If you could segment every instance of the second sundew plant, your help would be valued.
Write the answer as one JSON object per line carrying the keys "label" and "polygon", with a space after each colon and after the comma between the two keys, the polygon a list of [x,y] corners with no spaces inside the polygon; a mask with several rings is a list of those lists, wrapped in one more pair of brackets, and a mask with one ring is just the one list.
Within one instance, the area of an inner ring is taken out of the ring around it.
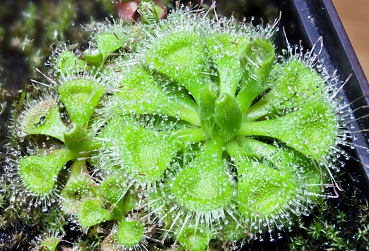
{"label": "second sundew plant", "polygon": [[[35,205],[41,205],[45,211],[53,204],[58,206],[82,232],[100,236],[94,244],[103,250],[149,250],[152,246],[196,251],[226,247],[240,247],[261,232],[291,228],[292,218],[306,215],[319,198],[327,195],[335,184],[331,172],[335,165],[341,165],[336,155],[346,155],[339,147],[346,142],[345,127],[346,106],[339,100],[338,89],[328,77],[317,72],[315,66],[318,62],[313,52],[302,52],[289,47],[287,56],[278,56],[272,39],[276,24],[263,27],[228,19],[209,18],[209,13],[198,10],[178,9],[168,14],[166,19],[159,19],[153,2],[143,1],[140,5],[141,22],[132,24],[116,21],[99,26],[93,31],[89,47],[83,53],[61,49],[52,57],[49,84],[40,98],[26,98],[24,108],[13,125],[14,133],[13,161],[9,161],[8,171],[18,197],[27,197]],[[61,239],[54,235],[40,241],[40,245],[49,250],[55,250]]]}

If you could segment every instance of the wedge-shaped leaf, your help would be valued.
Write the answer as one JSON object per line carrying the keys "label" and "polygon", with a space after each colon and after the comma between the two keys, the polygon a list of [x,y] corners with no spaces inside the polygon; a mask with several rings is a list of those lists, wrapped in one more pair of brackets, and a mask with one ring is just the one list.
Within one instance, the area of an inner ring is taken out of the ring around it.
{"label": "wedge-shaped leaf", "polygon": [[65,164],[68,161],[76,157],[68,150],[66,149],[59,149],[45,155],[31,156],[27,156],[20,159],[19,163],[18,172],[23,184],[29,192],[37,196],[44,197],[49,195],[53,192],[57,178],[58,174]]}
{"label": "wedge-shaped leaf", "polygon": [[232,198],[232,185],[226,172],[223,164],[221,144],[214,141],[205,143],[203,149],[193,161],[187,164],[175,178],[170,185],[175,201],[180,205],[193,212],[210,212],[216,210],[220,210],[226,207],[230,202]]}
{"label": "wedge-shaped leaf", "polygon": [[129,114],[133,112],[137,114],[156,114],[156,113],[168,115],[174,117],[178,117],[182,119],[195,124],[199,124],[199,117],[196,111],[196,107],[188,94],[179,91],[169,94],[169,92],[164,91],[160,84],[154,78],[151,74],[142,68],[136,68],[127,74],[121,82],[119,90],[114,97],[117,103],[117,107],[114,111],[118,114]]}
{"label": "wedge-shaped leaf", "polygon": [[288,203],[294,200],[299,187],[298,180],[294,176],[294,172],[282,165],[276,169],[268,165],[250,160],[237,163],[240,171],[238,174],[238,210],[244,217],[249,218],[257,217],[264,218],[268,218],[283,212],[284,207],[288,205]]}
{"label": "wedge-shaped leaf", "polygon": [[239,132],[242,135],[246,135],[263,136],[280,140],[281,141],[300,152],[307,155],[316,160],[322,160],[323,157],[330,152],[332,147],[336,144],[336,140],[338,131],[338,124],[335,112],[328,104],[320,102],[321,103],[310,102],[300,109],[284,116],[273,119],[253,122],[244,122]]}
{"label": "wedge-shaped leaf", "polygon": [[72,122],[76,123],[78,126],[82,127],[86,126],[90,118],[93,113],[95,108],[104,92],[104,87],[98,82],[90,79],[84,78],[73,78],[75,79],[70,79],[62,83],[59,88],[59,92],[61,99],[63,103],[66,108]]}
{"label": "wedge-shaped leaf", "polygon": [[90,49],[90,48],[84,51],[84,58],[86,62],[87,65],[91,65],[100,66],[103,62],[103,56],[101,52],[97,49]]}
{"label": "wedge-shaped leaf", "polygon": [[96,201],[92,199],[87,199],[89,200],[84,201],[80,209],[78,216],[78,221],[80,225],[84,228],[87,228],[96,225],[100,223],[111,219],[112,215],[110,211],[102,207],[99,202]]}
{"label": "wedge-shaped leaf", "polygon": [[100,195],[100,191],[98,185],[91,176],[87,174],[87,170],[85,164],[85,162],[77,160],[73,162],[72,167],[71,174],[66,185],[64,187],[60,195],[61,200],[60,201],[61,209],[68,214],[77,215],[80,210],[83,203],[88,199],[92,199],[97,202],[102,203],[102,199]]}
{"label": "wedge-shaped leaf", "polygon": [[[326,168],[322,169],[318,162],[291,148],[287,147],[277,146],[265,143],[258,140],[247,138],[241,138],[236,145],[241,148],[236,149],[244,155],[265,162],[277,169],[281,166],[295,172],[298,177],[301,188],[313,194],[320,194],[319,190],[321,190],[321,184],[326,182],[329,175]],[[244,158],[237,158],[241,160]],[[235,143],[231,142],[230,145]]]}
{"label": "wedge-shaped leaf", "polygon": [[235,157],[235,165],[237,169],[238,177],[238,191],[239,209],[241,213],[248,217],[252,217],[256,216],[261,218],[277,214],[282,210],[289,209],[290,205],[293,205],[294,201],[298,201],[302,202],[300,197],[302,194],[307,195],[306,200],[308,201],[310,195],[315,195],[320,194],[321,184],[327,179],[328,173],[326,169],[322,170],[317,167],[317,163],[313,160],[308,158],[301,153],[296,151],[291,148],[275,146],[256,140],[248,138],[239,139],[239,143],[234,141],[227,144],[226,149],[230,155]]}
{"label": "wedge-shaped leaf", "polygon": [[72,122],[68,131],[64,133],[65,146],[70,150],[76,153],[80,153],[83,154],[84,152],[88,152],[92,150],[94,146],[94,145],[91,138],[88,134],[86,128],[79,126]]}
{"label": "wedge-shaped leaf", "polygon": [[120,48],[124,46],[124,43],[126,39],[123,34],[123,31],[115,30],[111,30],[113,31],[109,31],[102,33],[98,34],[96,38],[98,50],[99,50],[103,57],[103,59],[107,58],[107,57]]}
{"label": "wedge-shaped leaf", "polygon": [[124,213],[128,213],[137,208],[140,204],[141,200],[140,195],[138,195],[138,193],[132,191],[125,194],[127,195],[124,196],[123,207],[122,205],[122,210]]}
{"label": "wedge-shaped leaf", "polygon": [[197,102],[199,96],[199,92],[203,85],[209,83],[210,79],[209,75],[204,73],[209,72],[209,68],[206,50],[199,36],[192,32],[181,31],[161,39],[153,45],[147,53],[145,60],[145,62],[149,69],[155,70],[169,77],[180,85],[183,85],[194,98]]}
{"label": "wedge-shaped leaf", "polygon": [[120,244],[127,248],[133,247],[139,244],[144,237],[145,231],[145,229],[142,223],[138,221],[123,219],[118,223],[117,230],[114,235],[116,241]]}
{"label": "wedge-shaped leaf", "polygon": [[41,245],[44,250],[49,251],[56,251],[57,249],[58,244],[61,242],[61,238],[56,236],[48,236],[48,237],[41,241]]}
{"label": "wedge-shaped leaf", "polygon": [[[122,169],[129,173],[129,174],[134,180],[145,184],[154,182],[160,179],[164,171],[166,170],[179,149],[177,145],[176,138],[171,136],[171,132],[160,131],[156,131],[155,128],[148,128],[130,118],[122,116],[118,117],[118,116],[113,119],[104,127],[100,136],[106,143],[106,147],[110,147],[112,154],[118,161]],[[107,158],[111,158],[110,156],[106,156]]]}
{"label": "wedge-shaped leaf", "polygon": [[249,39],[245,36],[241,37],[234,34],[222,33],[216,33],[209,36],[207,35],[206,39],[207,47],[214,63],[219,76],[219,81],[220,93],[226,93],[234,97],[238,86],[243,74],[243,71],[240,60],[241,54],[246,48],[249,43]]}
{"label": "wedge-shaped leaf", "polygon": [[117,174],[115,175],[111,175],[105,178],[102,182],[100,187],[101,189],[102,194],[106,200],[113,204],[116,203],[124,198],[124,196],[128,190],[128,186],[127,181],[123,176],[122,174]]}
{"label": "wedge-shaped leaf", "polygon": [[267,79],[272,68],[274,61],[275,53],[273,44],[267,39],[258,38],[251,41],[243,52],[241,59],[241,64],[243,68],[243,74],[240,89],[237,96],[237,100],[239,104],[241,111],[245,111],[258,96],[269,87]]}
{"label": "wedge-shaped leaf", "polygon": [[217,85],[213,83],[206,85],[201,89],[199,97],[198,105],[198,109],[201,120],[201,124],[204,129],[205,127],[207,131],[211,132],[215,122],[214,118],[215,106],[216,101],[219,93],[219,89]]}
{"label": "wedge-shaped leaf", "polygon": [[242,120],[242,114],[238,105],[235,98],[226,93],[222,93],[217,99],[215,103],[215,113],[214,111],[215,122],[223,129],[227,132],[229,133],[233,133],[237,131],[241,126]]}
{"label": "wedge-shaped leaf", "polygon": [[280,115],[291,110],[305,106],[306,103],[317,102],[327,102],[325,93],[325,83],[321,76],[312,69],[311,69],[302,62],[298,60],[291,60],[283,66],[276,66],[272,73],[272,89],[247,111],[246,116],[251,120],[257,119],[267,115]]}
{"label": "wedge-shaped leaf", "polygon": [[69,51],[63,51],[58,57],[56,63],[56,68],[62,72],[64,74],[73,74],[77,72],[81,71],[86,68],[86,65],[84,61],[75,56],[73,52]]}
{"label": "wedge-shaped leaf", "polygon": [[61,140],[59,141],[64,141],[64,134],[67,130],[66,125],[62,122],[59,111],[59,105],[54,99],[50,98],[48,99],[42,100],[37,103],[26,111],[21,118],[20,123],[22,133],[26,135],[34,134],[38,134],[47,135],[55,138]]}
{"label": "wedge-shaped leaf", "polygon": [[207,227],[195,225],[190,224],[192,225],[186,226],[182,229],[178,230],[177,236],[178,240],[185,250],[198,251],[202,251],[206,250],[209,243],[213,236],[213,234],[211,230]]}
{"label": "wedge-shaped leaf", "polygon": [[137,180],[141,180],[148,182],[153,182],[160,179],[164,171],[168,168],[170,163],[175,155],[177,150],[175,144],[168,134],[151,131],[141,127],[135,128],[133,127],[128,129],[133,133],[127,134],[124,140],[126,144],[124,158],[124,163],[128,163],[127,171],[134,175]]}

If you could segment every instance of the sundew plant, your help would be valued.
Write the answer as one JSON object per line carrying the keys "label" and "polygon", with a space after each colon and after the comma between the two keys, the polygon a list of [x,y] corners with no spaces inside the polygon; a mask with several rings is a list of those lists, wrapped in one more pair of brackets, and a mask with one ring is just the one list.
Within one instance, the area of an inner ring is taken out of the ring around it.
{"label": "sundew plant", "polygon": [[[293,219],[309,213],[322,197],[333,196],[338,188],[332,173],[343,165],[342,159],[348,156],[342,148],[349,144],[346,127],[351,118],[349,107],[341,97],[339,81],[323,72],[315,50],[304,51],[289,45],[281,56],[277,52],[272,38],[279,22],[264,26],[219,17],[210,10],[178,8],[168,14],[165,19],[159,19],[159,9],[150,1],[142,1],[139,8],[140,22],[128,23],[118,20],[97,25],[91,32],[91,38],[85,50],[71,51],[67,45],[56,50],[49,61],[50,71],[45,77],[47,81],[38,87],[39,95],[25,94],[17,106],[11,129],[11,153],[7,160],[7,176],[16,200],[33,208],[39,208],[47,215],[55,206],[74,229],[74,234],[88,236],[89,246],[99,250],[150,250],[154,247],[164,250],[189,250],[196,251],[240,248],[263,232],[280,231],[291,228]],[[55,250],[63,244],[63,232],[51,232],[39,238],[36,246],[45,250]]]}

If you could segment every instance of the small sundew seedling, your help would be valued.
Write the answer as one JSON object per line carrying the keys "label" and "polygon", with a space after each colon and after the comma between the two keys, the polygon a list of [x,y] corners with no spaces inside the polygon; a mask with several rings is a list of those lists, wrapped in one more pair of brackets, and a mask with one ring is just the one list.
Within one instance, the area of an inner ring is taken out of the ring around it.
{"label": "small sundew seedling", "polygon": [[53,232],[51,233],[47,233],[42,235],[37,238],[38,242],[38,243],[35,249],[34,250],[56,251],[58,246],[60,243],[62,239],[63,235],[57,232]]}
{"label": "small sundew seedling", "polygon": [[[278,55],[272,38],[278,21],[265,27],[237,22],[233,19],[211,19],[206,11],[179,8],[169,13],[166,19],[159,19],[156,8],[152,1],[144,0],[140,5],[141,22],[127,23],[117,20],[99,25],[92,32],[89,48],[82,54],[64,48],[56,52],[50,62],[52,77],[46,77],[50,84],[40,98],[28,101],[13,126],[13,158],[6,170],[11,173],[10,177],[22,184],[28,196],[38,199],[53,197],[57,206],[72,219],[70,224],[84,231],[78,239],[100,246],[102,250],[142,250],[178,248],[182,250],[202,251],[215,247],[240,247],[264,232],[281,231],[292,226],[294,219],[309,214],[312,207],[333,190],[340,189],[334,179],[333,171],[344,164],[339,158],[349,156],[342,148],[350,145],[347,127],[352,113],[341,96],[341,87],[335,83],[336,78],[316,72],[317,56],[313,52],[294,51],[289,44],[286,55]],[[50,241],[50,249],[54,249],[58,239]]]}

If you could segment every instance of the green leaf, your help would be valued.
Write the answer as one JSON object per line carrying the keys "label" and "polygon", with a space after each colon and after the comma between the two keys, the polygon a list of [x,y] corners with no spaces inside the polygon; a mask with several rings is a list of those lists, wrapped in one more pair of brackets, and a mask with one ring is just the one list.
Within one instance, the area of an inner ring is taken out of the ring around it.
{"label": "green leaf", "polygon": [[200,92],[198,106],[199,113],[201,120],[201,126],[211,134],[212,129],[214,125],[215,121],[214,122],[215,103],[217,99],[219,91],[217,85],[213,83],[206,85],[202,88]]}
{"label": "green leaf", "polygon": [[21,127],[22,132],[26,134],[41,134],[50,136],[60,140],[60,141],[64,142],[64,134],[67,130],[66,125],[62,122],[59,111],[59,105],[54,99],[49,99],[42,100],[31,107],[26,111],[20,121]]}
{"label": "green leaf", "polygon": [[215,121],[218,125],[228,133],[233,133],[237,131],[241,126],[242,120],[242,114],[237,103],[235,98],[226,93],[222,93],[217,99],[215,103],[215,114],[214,112]]}
{"label": "green leaf", "polygon": [[193,144],[195,142],[202,142],[208,139],[209,139],[209,132],[206,132],[203,128],[193,127],[185,127],[180,129],[173,131],[172,135],[175,137],[179,147],[182,147],[184,150],[189,144]]}
{"label": "green leaf", "polygon": [[45,239],[41,241],[41,242],[42,249],[43,247],[45,251],[55,251],[58,245],[61,241],[61,238],[59,237],[55,237],[49,236],[51,237],[46,237]]}
{"label": "green leaf", "polygon": [[248,219],[256,217],[261,218],[268,218],[273,216],[282,212],[282,208],[288,206],[288,204],[294,200],[299,188],[298,180],[294,176],[292,171],[285,166],[281,165],[276,169],[268,165],[250,160],[237,163],[240,171],[238,174],[238,210],[242,215]]}
{"label": "green leaf", "polygon": [[271,74],[272,89],[266,94],[246,112],[247,120],[255,120],[267,115],[280,115],[297,108],[300,108],[311,102],[326,103],[328,102],[325,93],[325,83],[321,76],[312,69],[308,67],[302,62],[298,60],[290,60],[283,66],[276,66]]}
{"label": "green leaf", "polygon": [[153,24],[158,22],[159,21],[159,17],[157,12],[156,7],[153,1],[151,0],[141,0],[138,7],[138,10],[140,14],[142,23],[145,24]]}
{"label": "green leaf", "polygon": [[124,213],[128,213],[135,209],[140,204],[140,200],[141,200],[136,193],[130,192],[128,192],[125,196],[124,198],[123,205],[122,209]]}
{"label": "green leaf", "polygon": [[84,154],[92,150],[94,146],[91,138],[88,134],[87,130],[83,127],[79,126],[72,122],[68,131],[64,133],[65,146],[70,150],[76,153]]}
{"label": "green leaf", "polygon": [[222,155],[222,145],[214,141],[206,142],[199,154],[192,162],[188,163],[184,169],[177,175],[170,185],[175,201],[182,206],[191,211],[200,212],[209,212],[225,208],[230,202],[232,198],[232,186],[229,178],[224,169]]}
{"label": "green leaf", "polygon": [[84,58],[87,64],[87,65],[91,65],[100,66],[103,62],[104,59],[102,53],[97,49],[88,49],[84,51]]}
{"label": "green leaf", "polygon": [[124,46],[124,43],[126,39],[124,35],[123,31],[115,30],[111,30],[113,31],[109,31],[102,33],[98,34],[96,38],[97,46],[104,59],[105,59],[118,49]]}
{"label": "green leaf", "polygon": [[169,77],[180,85],[183,85],[194,98],[197,102],[199,97],[199,92],[204,85],[210,83],[210,79],[209,75],[204,73],[209,72],[208,60],[206,51],[203,44],[198,41],[202,41],[201,38],[192,32],[181,31],[181,32],[174,33],[159,40],[158,42],[154,43],[147,53],[145,62],[149,69],[155,70]]}
{"label": "green leaf", "polygon": [[61,207],[63,211],[69,214],[77,215],[83,203],[88,199],[92,199],[97,202],[102,203],[102,199],[100,195],[100,191],[97,184],[87,172],[86,163],[82,161],[77,160],[73,162],[71,174],[66,185],[64,187],[60,195],[60,201]]}
{"label": "green leaf", "polygon": [[98,82],[94,80],[82,78],[76,78],[65,81],[61,84],[58,90],[62,101],[66,108],[70,117],[71,121],[77,124],[78,126],[83,127],[87,126],[89,120],[102,95],[104,94],[104,87]]}
{"label": "green leaf", "polygon": [[87,228],[96,225],[100,223],[111,219],[112,215],[109,210],[103,208],[99,203],[92,199],[87,199],[89,200],[84,201],[80,209],[78,216],[78,221],[81,226],[85,228]]}
{"label": "green leaf", "polygon": [[[193,102],[186,93],[176,92],[173,94],[169,94],[169,92],[164,91],[158,82],[149,72],[141,68],[137,68],[126,74],[121,83],[119,89],[115,95],[118,105],[113,112],[120,114],[129,114],[133,112],[137,114],[154,114],[156,113],[168,115],[174,117],[178,117],[184,120],[197,125],[200,123],[198,114],[197,114],[195,106]],[[179,97],[183,95],[185,97]]]}
{"label": "green leaf", "polygon": [[63,74],[74,74],[83,70],[87,67],[84,61],[75,56],[73,52],[69,51],[63,51],[58,57],[56,63],[56,68],[60,70]]}
{"label": "green leaf", "polygon": [[316,160],[320,160],[331,151],[331,148],[335,146],[338,130],[338,124],[335,112],[327,103],[317,103],[313,102],[307,104],[302,108],[296,111],[275,119],[252,122],[244,122],[238,134],[246,136],[249,135],[271,137],[281,141],[300,152],[307,155]]}
{"label": "green leaf", "polygon": [[[187,91],[183,88],[179,88],[171,87],[172,89],[168,90],[167,94],[169,98],[170,102],[171,105],[175,106],[177,110],[180,110],[179,115],[177,115],[183,117],[183,120],[185,120],[192,123],[192,124],[196,124],[195,121],[195,116],[197,116],[196,119],[198,118],[198,115],[194,115],[191,113],[194,113],[197,109],[197,105],[191,95],[189,95]],[[189,119],[190,115],[194,117],[192,120],[193,122],[189,121]],[[186,110],[182,111],[180,111],[184,108],[186,108]],[[190,111],[185,111],[188,110]]]}
{"label": "green leaf", "polygon": [[232,217],[230,217],[224,222],[216,233],[216,238],[220,240],[224,243],[230,240],[240,240],[245,238],[248,233],[245,231],[244,224],[240,218],[240,215],[235,215]]}
{"label": "green leaf", "polygon": [[256,38],[250,42],[244,51],[240,60],[243,68],[243,75],[240,90],[237,96],[237,101],[239,105],[242,112],[245,111],[258,96],[269,87],[266,81],[273,66],[275,54],[274,47],[270,40],[260,38]]}
{"label": "green leaf", "polygon": [[243,71],[241,66],[240,59],[241,54],[245,49],[249,42],[249,40],[246,36],[240,37],[234,34],[222,33],[217,33],[213,34],[206,34],[206,39],[207,47],[213,60],[215,64],[215,67],[219,75],[219,85],[220,93],[226,93],[231,96],[235,96],[238,85],[241,80]]}
{"label": "green leaf", "polygon": [[104,179],[101,184],[101,190],[103,197],[109,201],[109,202],[113,204],[118,202],[124,198],[124,196],[127,192],[129,187],[128,186],[127,181],[123,176],[122,174],[119,174],[115,175],[109,176]]}
{"label": "green leaf", "polygon": [[127,171],[137,179],[146,182],[153,182],[159,180],[164,172],[169,166],[176,153],[176,148],[175,144],[169,136],[169,135],[163,132],[154,132],[142,127],[131,127],[126,129],[131,132],[125,135],[124,139],[125,145],[123,153],[124,153],[123,161],[127,166]]}
{"label": "green leaf", "polygon": [[68,161],[76,157],[68,150],[66,149],[59,149],[45,155],[31,156],[27,156],[20,159],[19,162],[18,172],[23,184],[29,192],[37,196],[44,197],[50,195],[54,189],[58,174],[65,164]]}
{"label": "green leaf", "polygon": [[207,227],[191,226],[185,226],[182,230],[177,236],[179,242],[183,248],[187,251],[191,250],[192,251],[203,251],[207,250],[207,247],[213,235],[212,231],[208,228]]}
{"label": "green leaf", "polygon": [[137,246],[135,245],[139,244],[144,237],[145,231],[145,229],[142,223],[138,221],[123,219],[118,224],[117,230],[114,235],[116,241],[120,244],[127,248]]}
{"label": "green leaf", "polygon": [[107,148],[114,141],[113,153],[116,158],[118,158],[122,168],[126,171],[137,181],[143,182],[145,184],[154,182],[160,179],[164,171],[166,170],[179,149],[177,145],[176,138],[172,137],[170,132],[161,131],[157,131],[153,128],[147,128],[132,119],[127,117],[118,116],[113,119],[104,127],[100,136],[107,142]]}
{"label": "green leaf", "polygon": [[234,162],[238,175],[238,192],[239,208],[240,212],[248,218],[256,216],[262,218],[277,213],[284,208],[288,208],[291,202],[298,200],[303,203],[299,196],[304,195],[307,202],[310,196],[315,196],[321,194],[321,184],[326,181],[328,174],[327,170],[318,168],[315,161],[296,151],[290,148],[278,146],[274,146],[260,141],[248,138],[242,138],[237,142],[233,141],[226,144],[226,150],[230,155],[236,157]]}

